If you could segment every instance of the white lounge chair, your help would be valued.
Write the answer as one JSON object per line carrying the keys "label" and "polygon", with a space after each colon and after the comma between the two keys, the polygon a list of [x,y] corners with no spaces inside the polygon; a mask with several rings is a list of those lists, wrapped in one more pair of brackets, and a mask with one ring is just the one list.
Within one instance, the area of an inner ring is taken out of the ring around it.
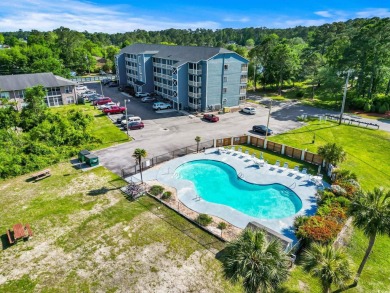
{"label": "white lounge chair", "polygon": [[294,173],[299,173],[299,166],[295,166],[293,170],[291,171]]}
{"label": "white lounge chair", "polygon": [[301,175],[305,176],[309,175],[307,173],[307,168],[303,168],[301,172]]}
{"label": "white lounge chair", "polygon": [[289,163],[285,162],[282,168],[283,169],[285,170],[288,169],[288,164]]}
{"label": "white lounge chair", "polygon": [[275,163],[276,168],[277,167],[280,167],[280,162],[278,159]]}

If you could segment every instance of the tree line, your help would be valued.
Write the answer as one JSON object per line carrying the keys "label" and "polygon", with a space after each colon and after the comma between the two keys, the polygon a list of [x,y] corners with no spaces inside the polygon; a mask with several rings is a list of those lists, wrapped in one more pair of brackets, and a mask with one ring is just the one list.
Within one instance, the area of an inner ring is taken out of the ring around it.
{"label": "tree line", "polygon": [[340,93],[345,82],[347,70],[351,72],[348,93],[347,107],[382,113],[389,111],[390,73],[390,18],[373,18],[369,19],[358,19],[315,26],[284,29],[253,28],[233,29],[229,28],[216,30],[204,29],[189,30],[173,29],[154,31],[137,30],[130,32],[113,34],[80,32],[61,27],[50,32],[29,31],[7,32],[0,34],[0,43],[11,45],[11,49],[0,50],[0,74],[10,74],[49,71],[69,78],[70,71],[75,71],[80,74],[100,70],[96,65],[96,56],[107,58],[105,70],[114,70],[114,57],[122,47],[135,43],[149,43],[173,45],[206,46],[223,47],[232,50],[249,59],[249,85],[256,87],[261,85],[263,90],[274,89],[281,95],[283,88],[299,85],[303,88],[296,92],[296,98],[318,98],[324,100],[340,100]]}

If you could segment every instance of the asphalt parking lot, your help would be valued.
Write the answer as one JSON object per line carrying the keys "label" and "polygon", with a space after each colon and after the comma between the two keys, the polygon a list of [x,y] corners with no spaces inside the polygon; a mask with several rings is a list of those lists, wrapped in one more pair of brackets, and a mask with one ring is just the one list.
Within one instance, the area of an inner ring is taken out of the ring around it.
{"label": "asphalt parking lot", "polygon": [[[152,103],[142,103],[139,99],[125,96],[115,87],[109,88],[103,86],[103,92],[105,96],[111,97],[114,102],[119,102],[123,107],[125,98],[131,100],[126,105],[129,113],[141,117],[145,125],[145,129],[135,130],[129,130],[129,134],[133,139],[132,141],[105,149],[96,152],[100,159],[101,164],[116,173],[121,175],[121,169],[130,166],[134,165],[133,153],[136,148],[142,148],[146,150],[149,158],[167,153],[177,149],[196,144],[194,138],[199,135],[203,141],[206,141],[218,138],[230,137],[245,134],[250,134],[259,135],[251,132],[253,125],[261,124],[266,125],[269,111],[269,109],[261,105],[257,104],[251,105],[257,108],[257,113],[254,115],[245,114],[238,112],[217,115],[221,118],[219,122],[213,123],[205,121],[199,117],[195,117],[191,115],[186,115],[177,111],[165,112],[166,111],[156,112],[152,109]],[[339,113],[327,110],[304,106],[298,103],[284,102],[275,102],[272,108],[269,126],[276,135],[299,127],[303,124],[297,121],[297,116],[305,114],[308,115],[338,114]],[[91,89],[95,89],[100,94],[100,84],[86,84]],[[382,123],[380,128],[385,130],[390,131],[390,124]],[[116,119],[117,115],[111,115],[110,119]]]}

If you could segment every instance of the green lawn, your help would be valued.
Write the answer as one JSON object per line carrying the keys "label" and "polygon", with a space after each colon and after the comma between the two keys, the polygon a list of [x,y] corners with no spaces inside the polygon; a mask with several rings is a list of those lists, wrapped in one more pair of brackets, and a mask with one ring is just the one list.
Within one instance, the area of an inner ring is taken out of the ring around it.
{"label": "green lawn", "polygon": [[109,118],[99,110],[96,109],[88,103],[84,105],[68,105],[55,108],[50,108],[50,112],[51,111],[58,113],[62,113],[68,111],[72,109],[82,110],[84,113],[92,115],[94,118],[92,129],[92,133],[103,141],[99,144],[94,144],[92,147],[95,149],[100,149],[105,148],[112,145],[125,142],[129,140],[125,132],[121,131],[115,124],[113,124]]}
{"label": "green lawn", "polygon": [[[375,187],[382,186],[386,188],[390,188],[390,133],[383,131],[364,128],[355,126],[341,125],[331,122],[317,122],[310,122],[307,126],[276,136],[269,138],[272,141],[303,149],[307,149],[312,152],[316,153],[319,146],[323,145],[328,142],[335,142],[343,146],[347,154],[347,159],[339,167],[348,169],[356,173],[363,188],[367,190],[371,190]],[[312,145],[313,134],[317,137]]]}
{"label": "green lawn", "polygon": [[[28,182],[29,174],[0,182],[0,205],[7,208],[2,209],[0,225],[2,248],[0,252],[0,265],[2,269],[0,281],[0,292],[94,292],[98,291],[111,292],[155,292],[176,291],[178,287],[184,292],[242,292],[240,286],[234,286],[222,277],[221,265],[212,251],[220,251],[224,244],[151,198],[143,197],[133,202],[127,201],[118,188],[126,184],[118,176],[101,167],[85,172],[75,169],[69,163],[62,163],[51,167],[52,176],[36,183]],[[18,222],[29,223],[34,232],[33,239],[10,246],[4,232]]]}

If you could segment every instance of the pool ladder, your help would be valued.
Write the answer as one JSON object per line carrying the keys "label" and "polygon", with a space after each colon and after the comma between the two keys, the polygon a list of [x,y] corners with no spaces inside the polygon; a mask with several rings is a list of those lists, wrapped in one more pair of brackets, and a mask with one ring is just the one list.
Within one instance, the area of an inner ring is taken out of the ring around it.
{"label": "pool ladder", "polygon": [[241,172],[236,176],[239,178],[243,178],[244,176]]}
{"label": "pool ladder", "polygon": [[289,186],[289,188],[294,189],[296,186],[296,182],[295,182]]}

